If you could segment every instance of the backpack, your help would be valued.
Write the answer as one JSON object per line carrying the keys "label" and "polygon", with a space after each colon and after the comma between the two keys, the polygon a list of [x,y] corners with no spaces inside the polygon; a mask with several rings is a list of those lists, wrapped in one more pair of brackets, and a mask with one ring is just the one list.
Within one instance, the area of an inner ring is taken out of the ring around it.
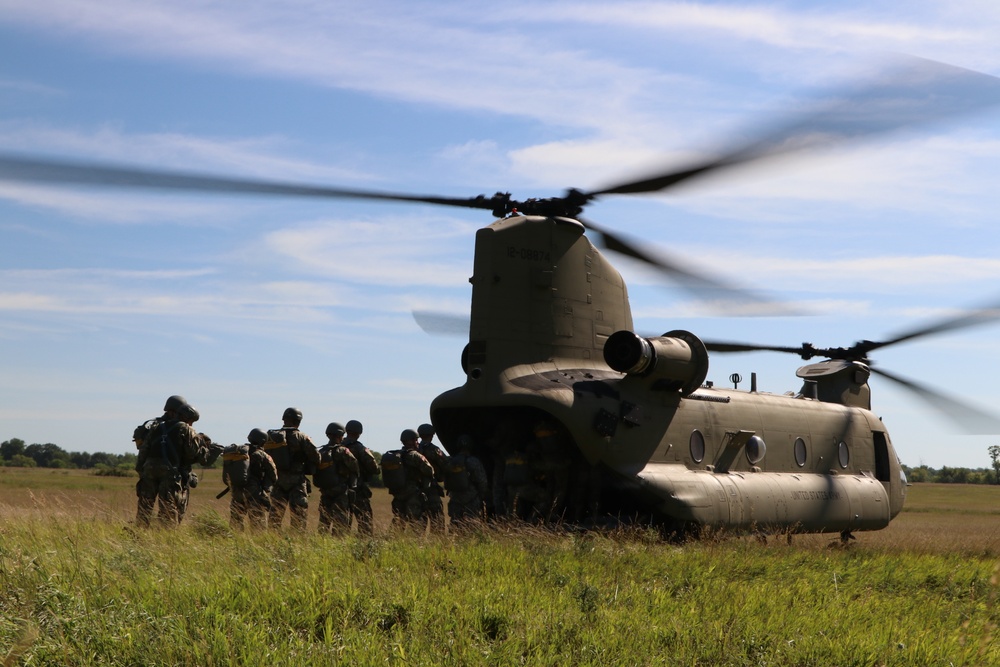
{"label": "backpack", "polygon": [[162,420],[158,419],[151,419],[136,427],[133,432],[133,440],[135,443],[137,449],[141,448],[149,434],[157,428],[161,421]]}
{"label": "backpack", "polygon": [[287,471],[291,466],[291,457],[290,452],[284,431],[280,429],[273,429],[267,431],[268,438],[264,445],[264,449],[271,457],[278,471]]}
{"label": "backpack", "polygon": [[407,483],[407,475],[403,463],[402,452],[399,450],[392,450],[383,454],[381,461],[381,467],[383,483],[392,494],[406,487]]}
{"label": "backpack", "polygon": [[515,452],[506,458],[504,466],[504,483],[510,486],[519,486],[530,483],[531,478],[531,473],[528,462],[523,454],[519,452]]}
{"label": "backpack", "polygon": [[337,447],[323,447],[319,449],[320,461],[316,465],[313,475],[313,481],[318,488],[322,489],[334,489],[347,486],[347,482],[342,473],[341,468],[338,464]]}
{"label": "backpack", "polygon": [[232,444],[226,447],[222,454],[223,464],[223,478],[228,481],[228,486],[239,489],[245,488],[249,479],[250,463],[249,445],[242,445]]}
{"label": "backpack", "polygon": [[471,487],[470,480],[470,476],[466,466],[466,456],[462,455],[448,457],[445,469],[444,484],[450,494],[460,493],[466,491]]}

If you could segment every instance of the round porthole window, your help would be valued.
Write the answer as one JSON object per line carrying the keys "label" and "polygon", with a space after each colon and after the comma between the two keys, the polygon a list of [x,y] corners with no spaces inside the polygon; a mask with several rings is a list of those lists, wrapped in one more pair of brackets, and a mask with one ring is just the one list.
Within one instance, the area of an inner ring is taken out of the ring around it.
{"label": "round porthole window", "polygon": [[689,440],[690,454],[692,458],[696,463],[700,463],[704,460],[705,454],[705,441],[703,435],[697,430],[692,432]]}
{"label": "round porthole window", "polygon": [[805,441],[800,437],[795,440],[793,450],[795,461],[799,467],[803,467],[807,461],[807,450]]}
{"label": "round porthole window", "polygon": [[842,441],[839,444],[839,451],[838,453],[840,466],[843,468],[847,468],[850,462],[850,453],[849,448],[846,442]]}
{"label": "round porthole window", "polygon": [[750,437],[745,447],[747,459],[751,465],[757,465],[764,457],[766,453],[766,446],[764,440],[760,437],[755,435]]}

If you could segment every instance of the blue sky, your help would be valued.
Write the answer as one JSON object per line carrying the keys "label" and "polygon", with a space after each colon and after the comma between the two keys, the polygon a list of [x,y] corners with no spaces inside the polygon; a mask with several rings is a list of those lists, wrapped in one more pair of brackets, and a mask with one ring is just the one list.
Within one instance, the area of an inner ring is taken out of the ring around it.
{"label": "blue sky", "polygon": [[[672,2],[259,2],[0,1],[0,150],[269,179],[450,196],[511,191],[517,198],[558,195],[567,187],[596,188],[663,166],[678,165],[744,138],[823,91],[870,73],[893,54],[910,54],[1000,76],[1000,8],[989,2],[838,3]],[[158,414],[167,395],[180,392],[203,413],[199,427],[221,443],[242,442],[251,427],[275,427],[289,404],[304,410],[303,429],[319,442],[329,421],[362,420],[367,444],[382,452],[397,445],[399,431],[425,421],[432,397],[465,381],[458,362],[463,340],[428,336],[412,321],[413,308],[467,315],[474,231],[491,220],[481,212],[403,204],[122,192],[0,182],[0,438],[55,443],[69,450],[130,452],[133,425]],[[637,329],[648,332],[685,328],[707,339],[832,346],[883,338],[962,307],[1000,301],[996,176],[1000,167],[1000,109],[869,142],[743,167],[658,197],[607,197],[588,208],[587,217],[715,275],[810,309],[811,317],[736,318],[719,315],[626,259],[613,258],[628,280]],[[989,408],[1000,401],[994,370],[1000,366],[999,328],[988,327],[904,344],[875,354],[880,366]],[[965,436],[910,395],[876,377],[872,400],[905,464],[987,466],[986,447],[1000,436]],[[756,353],[712,357],[710,379],[725,385],[730,374],[757,372],[762,391],[797,390],[798,358]]]}

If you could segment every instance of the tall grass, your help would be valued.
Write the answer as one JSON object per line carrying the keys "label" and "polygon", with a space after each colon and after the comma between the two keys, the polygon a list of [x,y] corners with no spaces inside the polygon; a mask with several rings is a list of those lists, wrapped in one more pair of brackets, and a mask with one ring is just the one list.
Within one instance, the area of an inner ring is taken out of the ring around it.
{"label": "tall grass", "polygon": [[233,534],[219,513],[206,508],[180,529],[137,531],[120,522],[99,519],[5,520],[0,524],[0,634],[6,664],[178,664],[219,665],[328,664],[530,664],[827,665],[1000,664],[997,565],[994,558],[903,552],[858,543],[850,548],[726,539],[671,547],[640,531],[616,536],[554,534],[536,530],[483,530],[457,538],[408,537],[367,539],[280,534]]}

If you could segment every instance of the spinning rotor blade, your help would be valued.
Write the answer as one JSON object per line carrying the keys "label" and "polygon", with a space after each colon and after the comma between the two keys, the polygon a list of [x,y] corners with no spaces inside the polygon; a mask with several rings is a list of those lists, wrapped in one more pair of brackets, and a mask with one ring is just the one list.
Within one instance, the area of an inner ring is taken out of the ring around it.
{"label": "spinning rotor blade", "polygon": [[586,193],[587,200],[606,194],[627,194],[659,192],[701,176],[761,159],[865,138],[985,109],[1000,103],[1000,78],[930,60],[907,58],[902,63],[863,85],[833,95],[833,101],[815,108],[764,134],[761,138],[714,158],[682,168]]}
{"label": "spinning rotor blade", "polygon": [[978,326],[1000,320],[1000,301],[998,303],[970,311],[926,325],[899,335],[887,341],[876,343],[867,342],[871,345],[868,349],[872,350],[921,337]]}
{"label": "spinning rotor blade", "polygon": [[129,188],[142,188],[217,193],[257,194],[279,196],[331,198],[349,198],[424,203],[457,207],[491,210],[505,198],[499,196],[489,199],[483,196],[464,198],[412,195],[289,183],[245,178],[220,177],[195,173],[26,157],[0,153],[0,180],[72,185],[92,185]]}
{"label": "spinning rotor blade", "polygon": [[870,368],[872,372],[888,379],[906,388],[914,393],[969,434],[978,435],[989,435],[1000,434],[1000,418],[915,382],[877,368]]}
{"label": "spinning rotor blade", "polygon": [[797,354],[801,356],[803,352],[802,348],[796,348],[780,346],[773,346],[750,344],[728,342],[716,341],[703,341],[708,351],[712,352],[729,353],[760,351],[768,351]]}
{"label": "spinning rotor blade", "polygon": [[587,229],[599,235],[605,248],[640,261],[652,267],[676,284],[716,310],[727,315],[747,316],[762,315],[774,316],[785,315],[800,315],[801,313],[788,306],[766,298],[748,290],[730,285],[718,279],[697,273],[662,255],[655,256],[646,252],[622,236],[594,223],[589,220],[580,219]]}

